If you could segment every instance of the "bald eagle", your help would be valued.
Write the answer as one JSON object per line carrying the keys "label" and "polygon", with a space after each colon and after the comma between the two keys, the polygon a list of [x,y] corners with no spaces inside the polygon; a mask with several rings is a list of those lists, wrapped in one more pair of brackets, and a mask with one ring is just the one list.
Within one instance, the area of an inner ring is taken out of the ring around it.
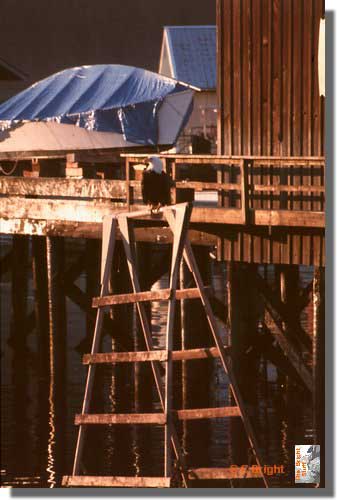
{"label": "bald eagle", "polygon": [[143,170],[142,181],[141,185],[143,202],[151,207],[151,212],[158,212],[161,206],[170,205],[171,203],[171,199],[170,190],[172,183],[170,176],[163,171],[163,165],[161,159],[155,156],[151,156],[147,161],[147,167]]}

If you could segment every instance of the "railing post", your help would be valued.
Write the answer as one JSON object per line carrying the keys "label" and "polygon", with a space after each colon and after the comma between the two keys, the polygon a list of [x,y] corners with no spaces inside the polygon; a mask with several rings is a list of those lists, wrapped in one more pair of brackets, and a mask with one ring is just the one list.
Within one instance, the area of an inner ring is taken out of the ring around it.
{"label": "railing post", "polygon": [[[224,238],[218,235],[217,239],[216,252],[218,261],[222,261],[224,257]],[[221,184],[224,183],[224,167],[221,163],[216,165],[217,171],[217,183]],[[220,207],[224,207],[224,202],[225,198],[224,191],[222,188],[221,190],[217,192],[217,205]]]}
{"label": "railing post", "polygon": [[177,177],[177,169],[175,160],[173,160],[171,164],[171,166],[172,180],[174,184],[173,191],[172,203],[175,204],[177,203],[177,191],[175,183],[176,183]]}
{"label": "railing post", "polygon": [[[217,183],[220,184],[224,183],[224,177],[223,172],[224,168],[222,164],[221,165],[217,165]],[[222,189],[217,192],[218,194],[217,206],[223,207],[224,205],[224,190]]]}
{"label": "railing post", "polygon": [[127,207],[128,211],[130,211],[130,207],[133,202],[133,188],[131,187],[130,180],[130,162],[129,158],[125,158],[125,165],[126,173],[125,171],[126,187],[126,199]]}
{"label": "railing post", "polygon": [[163,168],[164,172],[167,172],[167,158],[161,158],[161,159],[163,163]]}
{"label": "railing post", "polygon": [[249,203],[248,188],[249,190],[248,181],[248,171],[249,161],[245,159],[240,159],[240,166],[241,188],[241,205],[242,219],[242,223],[245,225],[249,223]]}

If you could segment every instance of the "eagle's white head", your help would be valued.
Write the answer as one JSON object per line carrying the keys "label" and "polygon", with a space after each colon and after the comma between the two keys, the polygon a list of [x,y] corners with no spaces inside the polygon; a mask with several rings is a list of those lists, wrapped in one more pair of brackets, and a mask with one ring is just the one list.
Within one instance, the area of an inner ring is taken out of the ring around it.
{"label": "eagle's white head", "polygon": [[146,169],[148,171],[152,171],[158,174],[161,174],[163,171],[163,165],[162,161],[159,157],[155,156],[151,156],[148,160],[149,165],[148,166]]}

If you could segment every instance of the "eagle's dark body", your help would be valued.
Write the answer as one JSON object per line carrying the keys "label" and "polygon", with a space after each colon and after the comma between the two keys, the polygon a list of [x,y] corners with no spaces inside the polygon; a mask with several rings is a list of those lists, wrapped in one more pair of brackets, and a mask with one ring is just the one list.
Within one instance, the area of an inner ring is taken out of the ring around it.
{"label": "eagle's dark body", "polygon": [[171,179],[169,175],[164,172],[158,173],[152,170],[144,170],[141,184],[142,190],[142,195],[144,204],[155,206],[161,205],[162,206],[171,204],[171,194],[170,196]]}

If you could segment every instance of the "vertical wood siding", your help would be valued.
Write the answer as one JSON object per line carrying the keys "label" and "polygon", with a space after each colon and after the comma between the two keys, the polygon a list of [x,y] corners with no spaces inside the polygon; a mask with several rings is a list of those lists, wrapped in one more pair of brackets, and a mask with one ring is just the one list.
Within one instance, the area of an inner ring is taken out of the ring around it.
{"label": "vertical wood siding", "polygon": [[317,156],[324,155],[324,99],[319,97],[317,60],[318,50],[319,20],[324,14],[324,0],[217,0],[218,54],[218,99],[220,111],[218,115],[218,153],[226,155],[263,155],[286,156],[297,155]]}

